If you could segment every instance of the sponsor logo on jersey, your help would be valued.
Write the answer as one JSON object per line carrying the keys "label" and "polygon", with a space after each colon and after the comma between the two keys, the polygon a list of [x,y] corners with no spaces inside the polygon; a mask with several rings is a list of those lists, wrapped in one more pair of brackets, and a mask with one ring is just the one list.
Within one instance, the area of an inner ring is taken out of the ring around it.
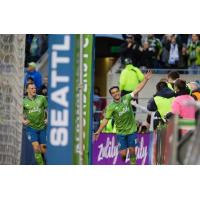
{"label": "sponsor logo on jersey", "polygon": [[123,109],[120,113],[119,111],[119,116],[121,116],[125,113],[129,111],[129,108],[127,106],[124,108]]}

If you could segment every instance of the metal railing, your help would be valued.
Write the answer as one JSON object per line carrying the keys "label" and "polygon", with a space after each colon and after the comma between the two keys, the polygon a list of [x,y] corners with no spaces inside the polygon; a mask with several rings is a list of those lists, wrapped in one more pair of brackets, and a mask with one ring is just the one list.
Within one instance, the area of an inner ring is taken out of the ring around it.
{"label": "metal railing", "polygon": [[[176,115],[167,123],[166,127],[162,128],[157,134],[161,135],[158,139],[157,143],[158,143],[162,144],[160,149],[158,150],[157,155],[160,155],[159,159],[158,164],[173,164],[171,165],[182,164],[186,165],[189,164],[200,164],[200,114],[199,116],[200,110],[200,102],[196,102],[192,104],[197,107],[198,116],[197,116],[196,120],[192,119],[181,119]],[[181,133],[182,129],[183,130],[187,132],[183,135]],[[182,135],[181,139],[180,135]]]}
{"label": "metal railing", "polygon": [[[171,68],[166,66],[167,67],[161,66],[163,67],[153,66],[152,68],[148,68],[145,66],[136,66],[141,69],[141,71],[145,73],[146,71],[150,69],[155,74],[167,74],[171,71],[177,71],[182,74],[200,74],[200,66],[188,66],[175,68]],[[121,63],[121,58],[118,58],[111,69],[110,69],[109,73],[121,73],[122,69],[126,66]]]}

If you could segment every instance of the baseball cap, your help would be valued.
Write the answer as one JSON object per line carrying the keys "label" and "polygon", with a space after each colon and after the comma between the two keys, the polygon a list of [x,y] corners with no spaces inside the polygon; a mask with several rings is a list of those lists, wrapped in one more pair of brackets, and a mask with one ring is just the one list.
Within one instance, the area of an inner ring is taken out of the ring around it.
{"label": "baseball cap", "polygon": [[35,62],[32,62],[28,63],[28,66],[32,66],[32,67],[36,68],[36,63]]}

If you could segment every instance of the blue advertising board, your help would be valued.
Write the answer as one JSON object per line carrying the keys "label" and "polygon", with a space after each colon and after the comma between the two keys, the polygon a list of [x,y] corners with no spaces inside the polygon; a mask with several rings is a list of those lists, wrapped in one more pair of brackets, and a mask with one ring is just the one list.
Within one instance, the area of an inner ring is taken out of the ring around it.
{"label": "blue advertising board", "polygon": [[49,80],[48,89],[48,118],[47,141],[47,164],[73,164],[73,112],[74,104],[73,106],[74,98],[74,47],[74,35],[49,35],[49,43],[48,56],[49,54],[48,73]]}

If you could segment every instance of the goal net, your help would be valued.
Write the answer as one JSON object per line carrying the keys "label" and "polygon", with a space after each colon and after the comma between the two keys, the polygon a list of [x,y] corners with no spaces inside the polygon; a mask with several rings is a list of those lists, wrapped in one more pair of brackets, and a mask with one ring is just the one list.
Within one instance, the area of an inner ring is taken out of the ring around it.
{"label": "goal net", "polygon": [[0,164],[20,164],[21,145],[22,131],[22,125],[20,121],[20,116],[22,116],[23,109],[22,105],[23,93],[24,67],[25,47],[25,35],[20,35],[8,34],[6,35],[0,35]]}

